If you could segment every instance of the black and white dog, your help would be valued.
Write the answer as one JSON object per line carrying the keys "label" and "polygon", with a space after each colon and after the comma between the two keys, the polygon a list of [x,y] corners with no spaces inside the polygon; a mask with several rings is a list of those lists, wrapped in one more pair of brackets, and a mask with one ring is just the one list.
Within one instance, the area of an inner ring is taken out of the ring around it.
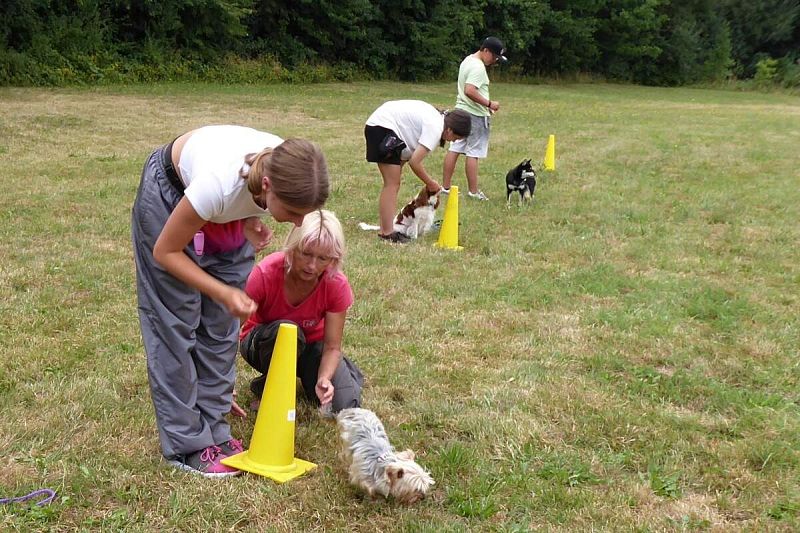
{"label": "black and white dog", "polygon": [[527,159],[509,171],[506,176],[507,198],[507,208],[511,207],[510,198],[514,191],[518,192],[520,196],[518,205],[524,203],[529,204],[533,202],[536,183],[536,173],[532,167],[530,159]]}

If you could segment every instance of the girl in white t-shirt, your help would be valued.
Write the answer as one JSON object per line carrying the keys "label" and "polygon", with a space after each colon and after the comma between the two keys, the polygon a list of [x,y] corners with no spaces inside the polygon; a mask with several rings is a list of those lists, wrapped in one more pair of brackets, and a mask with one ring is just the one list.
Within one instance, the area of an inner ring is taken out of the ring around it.
{"label": "girl in white t-shirt", "polygon": [[393,242],[405,242],[408,238],[392,229],[397,207],[396,203],[401,181],[403,165],[407,162],[416,176],[423,182],[431,193],[438,193],[441,187],[427,172],[422,163],[423,159],[438,146],[443,146],[445,141],[458,140],[470,136],[471,122],[469,114],[460,110],[444,112],[425,102],[417,100],[398,100],[386,102],[376,109],[365,123],[366,161],[377,163],[383,179],[383,187],[379,199],[380,237]]}
{"label": "girl in white t-shirt", "polygon": [[326,160],[318,146],[303,139],[284,140],[268,133],[239,126],[206,126],[181,135],[171,143],[154,151],[145,163],[132,214],[132,237],[136,266],[138,309],[148,368],[148,375],[163,455],[171,465],[209,477],[235,476],[239,471],[221,464],[220,459],[242,451],[241,443],[233,438],[225,416],[232,408],[239,323],[256,310],[257,304],[242,290],[254,263],[254,252],[263,249],[272,239],[272,231],[260,219],[268,213],[277,222],[291,222],[298,227],[306,214],[321,207],[328,197],[329,183]]}

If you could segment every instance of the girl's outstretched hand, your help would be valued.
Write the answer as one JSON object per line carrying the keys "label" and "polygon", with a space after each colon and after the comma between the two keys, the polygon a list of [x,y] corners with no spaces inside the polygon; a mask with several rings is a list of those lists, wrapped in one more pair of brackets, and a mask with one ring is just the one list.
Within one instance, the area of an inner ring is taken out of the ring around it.
{"label": "girl's outstretched hand", "polygon": [[263,223],[261,219],[257,217],[250,217],[244,221],[244,232],[245,236],[255,249],[256,252],[263,250],[271,241],[273,237],[273,231]]}
{"label": "girl's outstretched hand", "polygon": [[247,415],[246,411],[240,406],[238,404],[236,400],[237,398],[237,392],[234,388],[232,403],[230,413],[235,416],[245,418]]}
{"label": "girl's outstretched hand", "polygon": [[253,300],[243,291],[234,287],[229,287],[222,304],[231,314],[239,318],[243,322],[247,320],[252,313],[256,311],[258,307],[257,303]]}

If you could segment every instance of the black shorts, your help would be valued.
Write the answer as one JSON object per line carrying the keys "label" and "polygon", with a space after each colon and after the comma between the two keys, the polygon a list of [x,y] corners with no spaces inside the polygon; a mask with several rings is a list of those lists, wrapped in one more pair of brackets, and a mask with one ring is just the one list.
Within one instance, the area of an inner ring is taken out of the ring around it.
{"label": "black shorts", "polygon": [[366,141],[366,159],[368,162],[398,165],[402,165],[401,155],[402,151],[405,147],[404,143],[396,148],[386,152],[384,148],[384,142],[389,135],[397,138],[397,134],[392,130],[379,126],[373,126],[367,125],[364,130],[364,134]]}

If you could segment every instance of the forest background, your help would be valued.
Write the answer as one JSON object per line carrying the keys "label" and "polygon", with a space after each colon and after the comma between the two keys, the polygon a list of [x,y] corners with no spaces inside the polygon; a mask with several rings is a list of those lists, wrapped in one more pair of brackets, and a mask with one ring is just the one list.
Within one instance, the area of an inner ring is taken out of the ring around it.
{"label": "forest background", "polygon": [[483,36],[496,35],[506,42],[510,63],[498,74],[507,78],[592,79],[669,86],[705,83],[731,83],[761,87],[800,87],[800,0],[781,0],[361,0],[6,0],[0,4],[0,86],[50,86],[167,81],[201,81],[247,83],[388,80],[418,81],[452,79],[462,57],[477,48]]}

